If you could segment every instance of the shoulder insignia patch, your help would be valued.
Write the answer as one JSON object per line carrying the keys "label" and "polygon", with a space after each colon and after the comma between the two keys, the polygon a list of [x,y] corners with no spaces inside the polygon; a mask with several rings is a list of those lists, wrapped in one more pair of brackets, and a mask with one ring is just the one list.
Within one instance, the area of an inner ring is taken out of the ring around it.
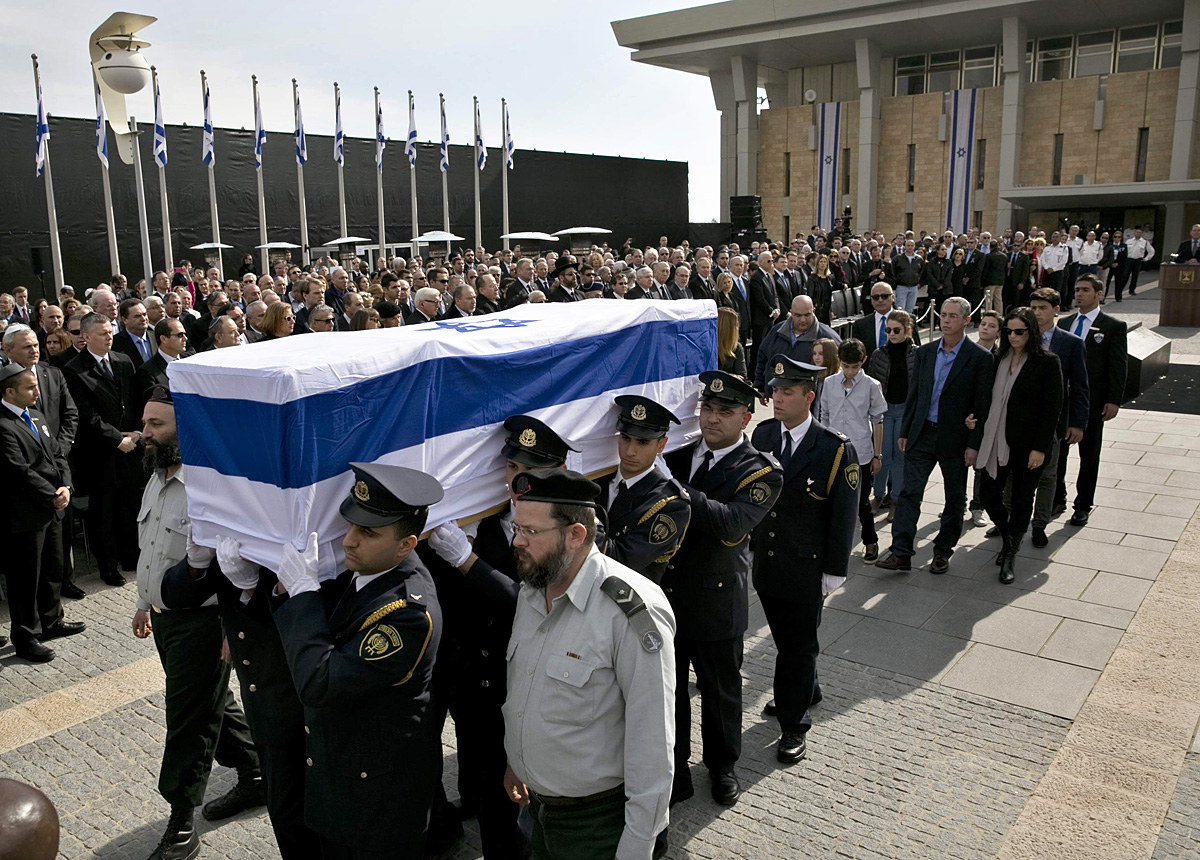
{"label": "shoulder insignia patch", "polygon": [[629,621],[644,650],[652,654],[662,649],[663,643],[662,635],[659,631],[644,602],[634,589],[618,576],[608,576],[601,584],[600,590],[615,602]]}
{"label": "shoulder insignia patch", "polygon": [[678,527],[673,518],[665,513],[659,513],[650,525],[650,542],[653,544],[660,544],[665,543],[674,537],[678,532]]}
{"label": "shoulder insignia patch", "polygon": [[770,489],[765,483],[757,482],[751,485],[750,492],[750,500],[756,504],[762,504],[766,501],[770,494]]}
{"label": "shoulder insignia patch", "polygon": [[366,633],[362,640],[359,650],[359,656],[366,660],[378,660],[392,655],[403,649],[403,640],[396,628],[388,624],[378,624]]}
{"label": "shoulder insignia patch", "polygon": [[845,471],[845,476],[846,482],[851,490],[857,491],[859,487],[860,477],[860,466],[856,463],[849,464]]}

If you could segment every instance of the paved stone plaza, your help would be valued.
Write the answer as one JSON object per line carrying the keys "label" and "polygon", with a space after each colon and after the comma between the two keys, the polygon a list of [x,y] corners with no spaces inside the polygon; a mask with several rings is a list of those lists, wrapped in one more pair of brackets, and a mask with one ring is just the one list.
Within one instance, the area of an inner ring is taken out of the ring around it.
{"label": "paved stone plaza", "polygon": [[[672,810],[672,858],[918,857],[1200,858],[1200,633],[1194,620],[1200,616],[1200,416],[1124,410],[1107,426],[1096,508],[1087,527],[1075,530],[1061,518],[1049,527],[1050,546],[1038,551],[1025,542],[1012,587],[996,582],[995,543],[969,527],[945,577],[929,574],[929,541],[941,502],[939,484],[927,492],[913,572],[886,575],[854,558],[848,584],[829,599],[823,618],[820,674],[824,700],[816,710],[807,761],[786,769],[774,761],[775,724],[759,715],[769,693],[775,653],[761,611],[755,605],[746,645],[744,753],[738,769],[746,792],[733,809],[710,802],[704,768],[693,764],[698,796]],[[67,606],[71,619],[88,621],[87,634],[53,643],[60,658],[42,667],[16,660],[9,646],[0,654],[0,773],[38,785],[57,804],[62,820],[63,857],[145,858],[157,842],[169,811],[155,790],[163,731],[162,676],[152,642],[133,639],[134,585],[114,590],[90,574],[80,580],[90,597]],[[266,816],[247,814],[214,827],[199,821],[206,857],[277,857]],[[474,822],[467,822],[467,839],[454,858],[480,857]],[[231,786],[234,774],[218,767],[209,786],[210,799]],[[1157,291],[1143,286],[1128,315],[1147,313]],[[447,727],[447,789],[454,794],[454,732]],[[1175,342],[1180,353],[1194,352],[1194,333]]]}

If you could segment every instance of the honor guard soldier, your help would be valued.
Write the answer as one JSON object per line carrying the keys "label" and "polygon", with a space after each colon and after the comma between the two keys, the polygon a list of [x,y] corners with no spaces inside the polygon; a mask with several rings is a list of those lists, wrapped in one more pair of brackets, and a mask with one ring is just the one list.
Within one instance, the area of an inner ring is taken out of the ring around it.
{"label": "honor guard soldier", "polygon": [[325,860],[351,858],[421,858],[442,750],[430,692],[433,663],[441,632],[441,616],[432,578],[414,552],[430,506],[443,499],[443,489],[431,475],[398,466],[352,462],[355,484],[339,511],[350,527],[343,541],[348,572],[338,578],[343,594],[328,615],[318,587],[316,533],[311,534],[303,554],[284,544],[275,595],[281,598],[273,613],[294,682],[304,708],[308,735],[306,823],[320,835]]}
{"label": "honor guard soldier", "polygon": [[748,583],[750,571],[750,533],[767,514],[779,494],[783,474],[774,458],[753,448],[745,434],[758,395],[752,387],[738,377],[718,370],[701,374],[700,428],[702,439],[665,457],[674,476],[686,486],[691,512],[690,528],[676,556],[669,562],[662,584],[676,616],[676,731],[674,803],[691,797],[694,792],[689,768],[691,727],[687,668],[694,667],[701,698],[701,728],[704,764],[710,772],[712,797],[718,804],[732,806],[741,792],[734,768],[741,752],[743,635],[748,626]]}
{"label": "honor guard soldier", "polygon": [[616,472],[599,481],[601,490],[598,502],[608,511],[608,522],[603,534],[597,535],[597,546],[605,554],[657,583],[661,582],[666,566],[683,541],[691,517],[687,490],[675,479],[656,468],[656,459],[665,447],[670,423],[680,423],[671,411],[652,400],[638,395],[622,395],[614,399],[621,412],[617,420],[619,464]]}
{"label": "honor guard soldier", "polygon": [[844,582],[856,525],[861,472],[858,457],[846,437],[819,424],[810,413],[821,368],[778,354],[771,358],[767,368],[775,418],[758,425],[751,438],[756,448],[776,456],[783,468],[783,485],[776,503],[755,533],[753,582],[763,606],[778,653],[774,678],[775,710],[781,730],[776,759],[788,765],[806,757],[806,734],[811,725],[810,707],[820,698],[816,677],[816,661],[819,650],[817,634],[824,597]]}

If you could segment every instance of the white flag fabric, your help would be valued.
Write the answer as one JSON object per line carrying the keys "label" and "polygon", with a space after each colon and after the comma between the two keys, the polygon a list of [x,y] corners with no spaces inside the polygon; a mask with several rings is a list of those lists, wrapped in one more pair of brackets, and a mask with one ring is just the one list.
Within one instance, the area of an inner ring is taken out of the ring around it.
{"label": "white flag fabric", "polygon": [[513,157],[515,149],[515,145],[512,136],[510,122],[507,106],[505,103],[503,111],[504,142],[506,157],[506,168],[510,170],[513,169],[514,163]]}
{"label": "white flag fabric", "polygon": [[304,165],[307,160],[307,151],[300,99],[297,88],[296,92],[294,109],[295,113],[295,143],[296,161],[298,165]]}
{"label": "white flag fabric", "polygon": [[99,86],[96,82],[96,108],[97,112],[96,129],[96,151],[99,159],[105,168],[109,168],[107,141],[107,116]]}
{"label": "white flag fabric", "polygon": [[838,209],[838,182],[839,172],[841,103],[822,103],[819,107],[819,123],[818,127],[819,143],[818,149],[819,167],[818,182],[817,223],[820,228],[828,230],[833,228]]}
{"label": "white flag fabric", "polygon": [[972,176],[975,136],[976,89],[956,90],[951,97],[950,136],[950,168],[948,174],[946,214],[946,226],[958,233],[964,233],[969,228],[972,210],[972,193],[974,185]]}
{"label": "white flag fabric", "polygon": [[340,90],[335,93],[335,132],[333,157],[336,164],[340,166],[344,166],[344,137],[342,125],[340,98]]}
{"label": "white flag fabric", "polygon": [[262,155],[266,140],[266,133],[263,123],[261,109],[257,89],[255,89],[254,96],[255,106],[255,140],[254,147],[256,166],[257,170],[262,168]]}
{"label": "white flag fabric", "polygon": [[383,165],[383,155],[386,148],[386,141],[383,123],[382,110],[382,105],[380,102],[377,107],[376,124],[376,149],[375,158],[378,170],[382,173]]}
{"label": "white flag fabric", "polygon": [[487,153],[482,134],[482,126],[478,102],[476,99],[475,106],[475,115],[474,119],[475,127],[475,144],[478,167],[481,171],[485,168]]}
{"label": "white flag fabric", "polygon": [[414,101],[410,92],[409,105],[409,127],[405,147],[405,153],[410,162],[410,165],[415,166],[416,162],[417,152],[416,144],[417,140],[417,133],[415,119]]}
{"label": "white flag fabric", "polygon": [[[501,423],[509,416],[527,412],[545,421],[581,452],[568,460],[567,467],[593,474],[618,464],[614,395],[640,393],[671,409],[683,424],[670,433],[666,450],[675,450],[698,436],[698,374],[716,367],[716,308],[712,301],[681,300],[672,302],[529,303],[500,314],[398,328],[279,339],[253,348],[203,352],[169,364],[194,541],[213,547],[218,535],[236,537],[247,559],[277,570],[282,543],[303,547],[310,532],[318,532],[321,579],[335,577],[343,557],[341,538],[347,528],[337,512],[353,483],[350,461],[380,462],[424,470],[440,480],[446,497],[431,509],[428,527],[480,513],[506,501]],[[256,427],[254,434],[228,434],[230,426]]]}
{"label": "white flag fabric", "polygon": [[447,130],[444,103],[442,101],[440,110],[441,114],[440,160],[439,167],[442,172],[448,171],[448,150],[449,136]]}
{"label": "white flag fabric", "polygon": [[47,147],[47,143],[50,137],[50,132],[44,105],[41,86],[39,77],[37,84],[37,114],[35,131],[36,135],[35,162],[36,176],[40,177],[44,174]]}
{"label": "white flag fabric", "polygon": [[203,99],[204,103],[204,118],[202,152],[203,163],[208,166],[213,166],[215,162],[215,149],[214,130],[212,121],[210,99],[210,89],[206,79],[204,87]]}
{"label": "white flag fabric", "polygon": [[156,78],[154,95],[155,109],[155,119],[153,145],[154,158],[160,167],[165,167],[168,162],[166,132],[163,118],[160,89]]}

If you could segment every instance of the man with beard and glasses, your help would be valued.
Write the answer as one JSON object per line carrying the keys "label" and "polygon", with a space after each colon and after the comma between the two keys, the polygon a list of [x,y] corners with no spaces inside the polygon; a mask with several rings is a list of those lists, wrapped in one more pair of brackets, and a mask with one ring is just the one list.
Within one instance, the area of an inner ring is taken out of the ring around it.
{"label": "man with beard and glasses", "polygon": [[235,794],[240,810],[264,804],[266,799],[259,761],[246,719],[228,687],[230,666],[222,657],[223,634],[215,596],[198,608],[167,610],[162,595],[163,577],[170,568],[186,558],[190,567],[206,569],[215,556],[213,550],[192,545],[185,487],[171,393],[166,386],[154,386],[143,411],[141,439],[145,446],[145,466],[152,472],[142,497],[138,523],[137,608],[132,621],[133,635],[142,639],[152,635],[166,676],[165,703],[166,733],[158,789],[172,809],[167,827],[150,860],[189,860],[199,852],[200,840],[193,823],[194,810],[203,799],[213,760],[238,772],[238,783],[229,794],[205,806],[205,814],[227,807]]}

